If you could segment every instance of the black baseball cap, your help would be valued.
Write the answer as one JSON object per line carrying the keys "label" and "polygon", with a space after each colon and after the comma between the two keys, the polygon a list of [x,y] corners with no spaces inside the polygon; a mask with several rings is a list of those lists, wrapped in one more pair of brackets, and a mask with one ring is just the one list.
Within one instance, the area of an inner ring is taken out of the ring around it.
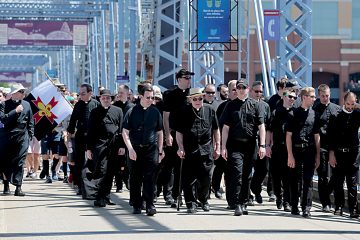
{"label": "black baseball cap", "polygon": [[100,92],[100,96],[112,96],[111,91],[107,89],[105,89]]}
{"label": "black baseball cap", "polygon": [[193,72],[191,72],[185,69],[180,69],[176,74],[176,79],[180,78],[184,76],[190,76],[188,75],[192,76],[196,74]]}
{"label": "black baseball cap", "polygon": [[242,86],[248,87],[248,83],[246,79],[239,79],[238,81],[237,79],[236,86],[237,86],[244,85]]}

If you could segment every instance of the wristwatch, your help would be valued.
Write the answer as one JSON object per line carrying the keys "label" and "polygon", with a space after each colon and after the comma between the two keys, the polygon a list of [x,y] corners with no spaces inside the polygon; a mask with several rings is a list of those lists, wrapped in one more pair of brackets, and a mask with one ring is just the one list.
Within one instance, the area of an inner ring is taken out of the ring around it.
{"label": "wristwatch", "polygon": [[261,147],[265,148],[265,144],[260,144],[259,147]]}

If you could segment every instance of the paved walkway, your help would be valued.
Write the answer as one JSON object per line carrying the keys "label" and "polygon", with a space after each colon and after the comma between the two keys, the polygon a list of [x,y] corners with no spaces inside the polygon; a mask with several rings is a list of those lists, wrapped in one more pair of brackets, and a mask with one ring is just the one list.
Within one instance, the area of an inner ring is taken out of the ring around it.
{"label": "paved walkway", "polygon": [[104,208],[94,208],[91,201],[83,200],[75,194],[69,185],[58,182],[51,184],[44,184],[42,180],[25,181],[23,189],[27,196],[23,197],[6,196],[0,195],[0,239],[69,239],[73,240],[82,239],[139,239],[143,240],[160,239],[182,240],[195,239],[260,239],[283,240],[310,239],[323,240],[360,239],[360,220],[347,217],[341,217],[328,213],[322,213],[316,204],[312,210],[312,219],[305,219],[300,216],[295,217],[276,209],[275,203],[269,203],[264,197],[264,204],[249,207],[249,216],[233,217],[233,212],[225,209],[227,204],[225,200],[210,199],[210,203],[212,207],[211,211],[206,213],[201,210],[196,215],[187,215],[184,207],[179,212],[164,205],[164,201],[160,200],[157,205],[158,214],[153,217],[149,217],[145,215],[131,215],[132,208],[128,204],[129,195],[128,191],[112,194],[112,199],[117,205]]}

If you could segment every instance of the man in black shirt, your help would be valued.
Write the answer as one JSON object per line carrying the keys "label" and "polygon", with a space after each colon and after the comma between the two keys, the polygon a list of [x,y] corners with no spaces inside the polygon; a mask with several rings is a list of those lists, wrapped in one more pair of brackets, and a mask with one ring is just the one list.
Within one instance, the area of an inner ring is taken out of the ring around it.
{"label": "man in black shirt", "polygon": [[273,185],[274,193],[276,197],[276,204],[278,209],[284,207],[284,211],[289,212],[291,211],[290,206],[290,197],[289,178],[287,160],[286,138],[285,125],[290,115],[293,114],[293,104],[297,98],[294,91],[284,91],[283,94],[283,105],[276,108],[272,113],[270,123],[267,129],[266,144],[267,156],[270,157],[271,165],[271,169],[270,169],[273,181]]}
{"label": "man in black shirt", "polygon": [[344,205],[344,191],[343,186],[344,180],[346,180],[348,195],[348,204],[351,218],[358,218],[359,216],[357,198],[357,188],[359,164],[356,160],[359,152],[359,141],[358,132],[360,125],[360,110],[353,110],[356,103],[356,94],[349,92],[344,95],[344,105],[342,109],[336,117],[331,117],[330,119],[328,133],[329,131],[329,163],[333,170],[334,186],[335,208],[334,215],[342,215],[343,211],[342,209]]}
{"label": "man in black shirt", "polygon": [[[122,192],[123,186],[123,181],[128,188],[128,182],[129,176],[128,169],[126,163],[126,155],[119,155],[118,157],[118,161],[116,162],[117,166],[117,171],[115,175],[116,187],[116,192]],[[129,95],[129,87],[126,85],[120,85],[118,88],[117,102],[116,100],[113,104],[113,105],[118,107],[122,109],[123,114],[125,117],[126,113],[135,105],[129,100],[128,101]]]}
{"label": "man in black shirt", "polygon": [[301,90],[302,103],[300,107],[296,108],[288,119],[287,123],[285,127],[286,131],[286,143],[288,155],[288,162],[290,178],[290,184],[291,204],[292,208],[291,213],[294,215],[299,215],[298,205],[300,193],[300,189],[302,189],[302,198],[301,205],[303,213],[303,217],[307,218],[310,217],[310,211],[312,204],[312,180],[314,172],[314,169],[318,167],[320,163],[320,146],[319,123],[319,119],[312,107],[316,97],[314,88],[310,87],[306,87]]}
{"label": "man in black shirt", "polygon": [[[282,77],[281,79],[277,81],[276,85],[277,91],[278,92],[269,98],[268,103],[270,107],[271,112],[275,110],[278,103],[282,98],[283,97],[283,93],[286,89],[286,84],[288,80],[286,77]],[[282,104],[279,105],[282,106]]]}
{"label": "man in black shirt", "polygon": [[163,120],[164,131],[166,144],[166,148],[165,148],[167,156],[164,163],[163,171],[169,174],[164,176],[168,183],[168,188],[164,189],[164,197],[167,205],[171,205],[172,208],[176,208],[176,204],[174,199],[178,199],[179,187],[179,182],[180,160],[177,155],[177,151],[178,147],[175,138],[176,127],[181,118],[179,112],[184,106],[188,104],[187,97],[189,93],[189,89],[191,82],[191,76],[195,74],[184,69],[181,69],[176,75],[177,82],[178,84],[175,88],[164,93]]}
{"label": "man in black shirt", "polygon": [[320,201],[322,205],[322,210],[325,212],[330,212],[331,201],[330,200],[330,195],[332,191],[332,178],[329,182],[328,171],[329,150],[328,135],[327,131],[330,117],[336,116],[339,110],[340,110],[340,106],[330,102],[330,88],[325,84],[321,84],[318,88],[318,93],[320,100],[318,104],[314,105],[313,110],[319,115],[320,119],[320,165],[317,169],[318,179],[318,189]]}
{"label": "man in black shirt", "polygon": [[139,93],[140,103],[136,104],[125,116],[123,128],[123,138],[129,152],[130,188],[130,200],[133,205],[133,214],[141,214],[142,196],[146,204],[146,211],[149,216],[156,214],[156,210],[153,203],[156,179],[156,172],[158,164],[164,158],[163,145],[162,118],[157,108],[153,105],[154,95],[151,85],[145,85]]}
{"label": "man in black shirt", "polygon": [[11,86],[11,99],[6,101],[2,104],[0,104],[0,120],[4,127],[6,137],[2,139],[1,143],[9,147],[5,154],[1,156],[3,162],[4,182],[4,194],[10,194],[9,182],[17,187],[14,194],[16,196],[25,196],[21,188],[23,180],[24,166],[29,145],[29,143],[34,134],[34,123],[32,111],[29,103],[23,100],[25,95],[25,88],[20,84],[15,84]]}
{"label": "man in black shirt", "polygon": [[220,133],[215,111],[209,104],[203,104],[204,95],[200,88],[192,88],[188,97],[191,101],[191,105],[185,106],[181,112],[182,120],[179,124],[176,133],[176,137],[179,148],[177,152],[178,156],[183,159],[182,180],[183,178],[182,184],[184,191],[184,195],[188,213],[196,213],[196,201],[198,198],[204,211],[209,211],[210,207],[207,201],[209,193],[209,189],[211,180],[211,172],[214,162],[220,155]]}
{"label": "man in black shirt", "polygon": [[[260,204],[263,202],[261,194],[262,188],[262,184],[266,176],[269,171],[270,166],[269,165],[269,159],[266,157],[260,160],[257,155],[254,160],[255,160],[254,167],[254,173],[252,177],[250,187],[251,191],[255,194],[255,200]],[[254,81],[251,88],[251,97],[258,102],[261,108],[263,109],[265,126],[267,128],[269,124],[270,116],[271,114],[269,105],[261,99],[263,95],[263,85],[261,81]],[[271,177],[269,173],[267,181],[267,190],[269,197],[274,199],[270,201],[275,201],[273,192],[272,188]],[[251,194],[249,198],[252,198]]]}
{"label": "man in black shirt", "polygon": [[75,146],[73,147],[74,151],[73,153],[75,166],[73,167],[70,165],[72,172],[74,184],[78,189],[77,195],[81,195],[81,189],[82,185],[81,172],[84,166],[85,162],[86,142],[88,126],[88,121],[90,114],[92,110],[100,105],[98,101],[92,98],[92,89],[91,85],[87,84],[82,84],[80,88],[80,99],[75,105],[70,120],[69,125],[67,129],[68,137],[71,138],[71,135],[75,133]]}
{"label": "man in black shirt", "polygon": [[[215,167],[213,172],[212,181],[212,186],[215,193],[215,197],[220,199],[222,196],[223,190],[220,185],[221,184],[222,176],[225,171],[226,167],[226,161],[221,155],[215,162]],[[232,100],[236,99],[237,97],[237,93],[236,86],[237,80],[232,80],[228,82],[229,95],[229,99],[222,102],[219,106],[216,111],[217,119],[220,121],[222,113],[223,113],[226,105]],[[223,124],[219,122],[220,129],[220,133],[222,130],[222,126]]]}
{"label": "man in black shirt", "polygon": [[101,91],[100,99],[101,105],[91,111],[89,119],[87,142],[87,152],[86,152],[88,160],[93,161],[95,168],[93,175],[93,178],[96,183],[98,189],[94,206],[99,207],[105,207],[106,204],[113,205],[113,204],[110,200],[110,191],[112,186],[112,182],[116,171],[115,167],[116,155],[125,155],[125,149],[123,144],[116,142],[117,141],[121,141],[121,130],[123,118],[123,114],[120,108],[111,105],[111,94],[110,90],[105,89]]}
{"label": "man in black shirt", "polygon": [[249,181],[253,164],[254,155],[256,150],[256,140],[258,130],[260,137],[259,154],[261,160],[265,155],[265,134],[264,115],[258,102],[248,97],[248,83],[243,79],[237,80],[237,98],[227,104],[220,121],[224,124],[222,131],[222,148],[221,155],[227,162],[226,172],[227,196],[227,200],[230,209],[235,209],[234,215],[239,216],[243,214],[248,214],[246,206],[248,201],[249,189]]}

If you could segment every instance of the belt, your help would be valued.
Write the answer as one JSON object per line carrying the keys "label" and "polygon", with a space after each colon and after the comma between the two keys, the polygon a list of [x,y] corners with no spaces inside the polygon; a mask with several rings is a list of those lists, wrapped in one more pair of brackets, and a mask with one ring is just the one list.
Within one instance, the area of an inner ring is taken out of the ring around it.
{"label": "belt", "polygon": [[351,148],[338,148],[337,150],[344,153],[350,152]]}
{"label": "belt", "polygon": [[136,147],[148,147],[152,145],[150,144],[141,144],[137,145],[133,145]]}
{"label": "belt", "polygon": [[305,148],[313,145],[314,144],[304,143],[300,143],[298,144],[294,144],[294,147],[301,148]]}

